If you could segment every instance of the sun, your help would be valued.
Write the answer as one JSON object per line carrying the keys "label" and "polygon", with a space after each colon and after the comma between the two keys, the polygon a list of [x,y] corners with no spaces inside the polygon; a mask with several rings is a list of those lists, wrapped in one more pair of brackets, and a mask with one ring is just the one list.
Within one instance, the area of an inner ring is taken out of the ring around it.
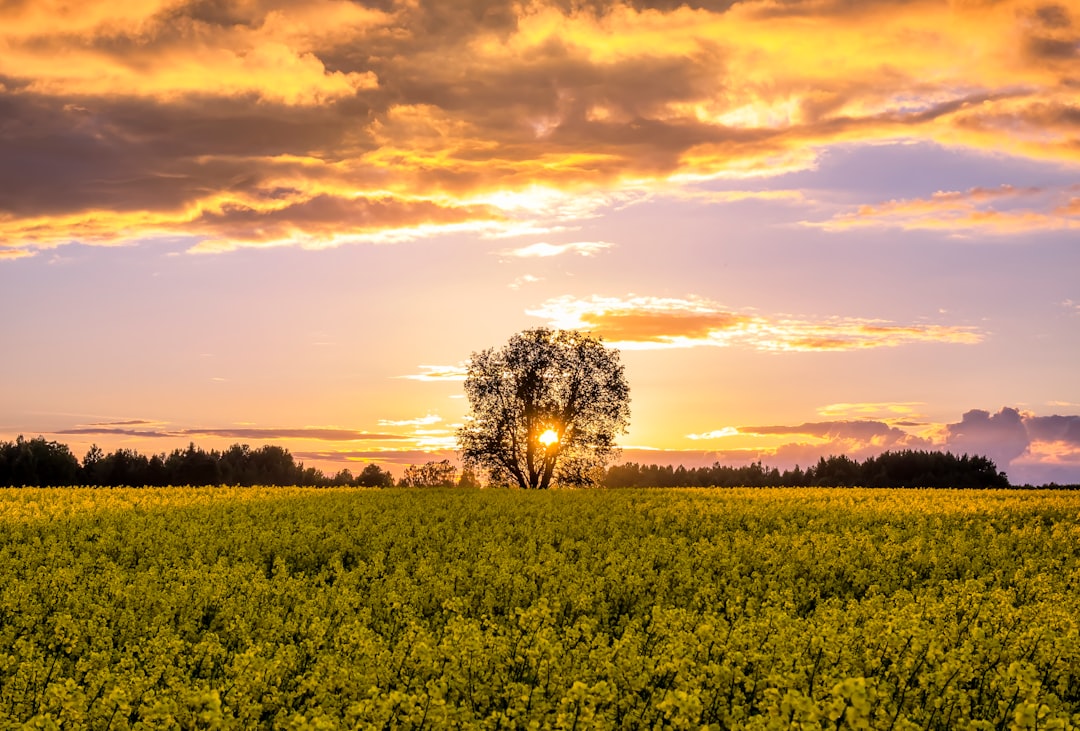
{"label": "sun", "polygon": [[548,429],[539,436],[538,439],[545,447],[549,447],[559,441],[559,437],[556,431],[552,429]]}

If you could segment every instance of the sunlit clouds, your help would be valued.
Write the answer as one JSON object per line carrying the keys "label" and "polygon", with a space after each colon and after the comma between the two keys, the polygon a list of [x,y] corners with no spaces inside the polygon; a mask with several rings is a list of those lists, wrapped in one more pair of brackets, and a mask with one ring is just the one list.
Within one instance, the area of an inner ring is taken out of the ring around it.
{"label": "sunlit clouds", "polygon": [[436,424],[442,421],[442,417],[433,414],[429,414],[425,416],[412,419],[395,420],[385,419],[379,419],[379,426],[391,426],[395,427],[406,426],[414,426],[418,427]]}
{"label": "sunlit clouds", "polygon": [[167,102],[187,97],[250,96],[266,102],[299,105],[319,104],[356,95],[358,91],[377,87],[377,77],[369,70],[330,70],[317,54],[328,47],[373,30],[389,18],[383,13],[338,0],[305,0],[278,9],[268,3],[200,4],[150,1],[117,3],[92,0],[74,6],[51,0],[12,4],[3,9],[0,40],[4,48],[0,72],[29,93],[84,98],[100,96],[145,97]]}
{"label": "sunlit clouds", "polygon": [[925,418],[921,412],[926,405],[922,402],[872,402],[870,403],[840,403],[830,404],[820,407],[817,412],[820,416],[836,419],[868,418],[872,417],[886,421],[896,421],[909,422],[920,419]]}
{"label": "sunlit clouds", "polygon": [[682,299],[632,296],[625,298],[594,297],[585,299],[565,297],[550,300],[527,313],[545,319],[555,327],[595,332],[617,347],[628,349],[657,349],[701,347],[742,347],[766,351],[844,351],[897,346],[922,342],[973,344],[980,342],[985,336],[973,326],[922,324],[901,325],[884,321],[834,316],[816,320],[787,316],[766,316],[755,313],[731,311],[705,299]]}
{"label": "sunlit clouds", "polygon": [[720,429],[698,434],[690,434],[686,435],[688,439],[695,440],[704,440],[719,439],[739,435],[740,433],[737,428],[728,426]]}
{"label": "sunlit clouds", "polygon": [[1077,203],[1080,185],[1061,189],[1019,188],[1003,185],[997,188],[975,188],[965,191],[938,192],[925,199],[894,200],[883,203],[862,205],[852,212],[840,213],[826,221],[806,224],[833,231],[873,227],[892,227],[904,230],[933,230],[961,233],[975,233],[1006,236],[1026,232],[1080,229],[1080,207]]}
{"label": "sunlit clouds", "polygon": [[453,365],[449,366],[441,365],[418,365],[420,373],[400,376],[400,378],[421,381],[430,381],[434,382],[445,381],[455,382],[465,380],[467,372],[465,365]]}
{"label": "sunlit clouds", "polygon": [[501,253],[505,256],[521,258],[545,258],[558,256],[564,254],[575,254],[583,256],[591,256],[610,248],[614,245],[607,242],[574,242],[562,244],[552,244],[545,242],[541,242],[517,248],[505,250]]}
{"label": "sunlit clouds", "polygon": [[[568,220],[592,215],[612,196],[725,177],[768,177],[816,166],[820,151],[836,144],[916,141],[1060,164],[1079,163],[1075,80],[1080,17],[1074,3],[944,3],[722,2],[651,8],[645,3],[490,2],[480,5],[396,1],[362,4],[337,0],[226,3],[162,2],[60,4],[50,1],[7,4],[0,11],[0,89],[4,126],[0,138],[0,248],[4,260],[68,243],[103,245],[185,237],[195,252],[222,252],[250,246],[330,247],[350,243],[407,241],[453,231],[495,236],[556,229]],[[819,224],[830,230],[867,225],[1015,232],[1076,226],[1076,196],[1050,201],[1002,211],[990,200],[933,198],[868,206]],[[514,256],[551,256],[553,250],[522,245]],[[564,253],[596,253],[576,244],[548,244]]]}

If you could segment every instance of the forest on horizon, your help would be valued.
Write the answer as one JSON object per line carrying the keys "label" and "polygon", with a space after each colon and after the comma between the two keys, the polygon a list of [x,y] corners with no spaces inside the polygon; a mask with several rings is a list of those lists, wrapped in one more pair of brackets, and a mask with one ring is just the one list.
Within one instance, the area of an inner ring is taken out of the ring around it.
{"label": "forest on horizon", "polygon": [[[481,481],[471,469],[459,470],[446,459],[408,467],[398,480],[389,471],[370,462],[356,475],[346,468],[331,476],[295,460],[287,449],[269,444],[254,449],[245,444],[235,444],[224,450],[205,450],[192,443],[185,448],[149,456],[124,448],[107,454],[95,444],[80,462],[67,445],[40,437],[29,439],[20,436],[14,441],[0,442],[0,486],[12,487],[97,486],[200,486],[221,485],[415,487],[481,486]],[[651,487],[810,487],[981,488],[1036,487],[1031,485],[1013,486],[990,458],[978,455],[955,455],[950,452],[908,450],[885,453],[859,461],[843,455],[824,457],[810,467],[782,470],[756,462],[739,467],[717,463],[703,468],[628,462],[607,467],[598,486],[610,488]],[[1051,488],[1080,488],[1052,483],[1038,487]]]}

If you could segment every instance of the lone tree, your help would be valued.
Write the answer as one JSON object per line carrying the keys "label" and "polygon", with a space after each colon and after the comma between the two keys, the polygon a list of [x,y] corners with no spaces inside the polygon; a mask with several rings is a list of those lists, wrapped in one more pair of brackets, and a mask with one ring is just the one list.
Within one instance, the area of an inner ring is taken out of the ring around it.
{"label": "lone tree", "polygon": [[523,489],[547,489],[553,484],[576,485],[596,484],[605,464],[616,454],[615,436],[626,431],[629,415],[629,389],[617,350],[606,347],[598,338],[586,333],[538,328],[517,333],[499,350],[489,349],[473,354],[468,364],[465,391],[473,413],[458,433],[459,446],[466,466],[486,468],[493,478],[514,482]]}

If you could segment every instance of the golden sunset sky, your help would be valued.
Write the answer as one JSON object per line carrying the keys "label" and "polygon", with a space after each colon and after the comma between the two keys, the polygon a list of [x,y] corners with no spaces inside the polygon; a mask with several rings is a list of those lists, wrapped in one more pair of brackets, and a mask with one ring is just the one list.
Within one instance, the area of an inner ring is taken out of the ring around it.
{"label": "golden sunset sky", "polygon": [[69,444],[80,458],[91,444],[155,453],[186,445],[277,444],[329,472],[374,461],[392,468],[453,455],[455,429],[466,414],[460,371],[472,352],[503,344],[515,332],[541,324],[591,330],[622,351],[632,395],[631,431],[622,438],[625,460],[690,465],[757,461],[784,468],[841,452],[860,459],[887,449],[940,449],[989,455],[1016,482],[1080,481],[1080,0],[767,0],[725,1],[276,0],[8,0],[0,3],[0,439],[40,435]]}

